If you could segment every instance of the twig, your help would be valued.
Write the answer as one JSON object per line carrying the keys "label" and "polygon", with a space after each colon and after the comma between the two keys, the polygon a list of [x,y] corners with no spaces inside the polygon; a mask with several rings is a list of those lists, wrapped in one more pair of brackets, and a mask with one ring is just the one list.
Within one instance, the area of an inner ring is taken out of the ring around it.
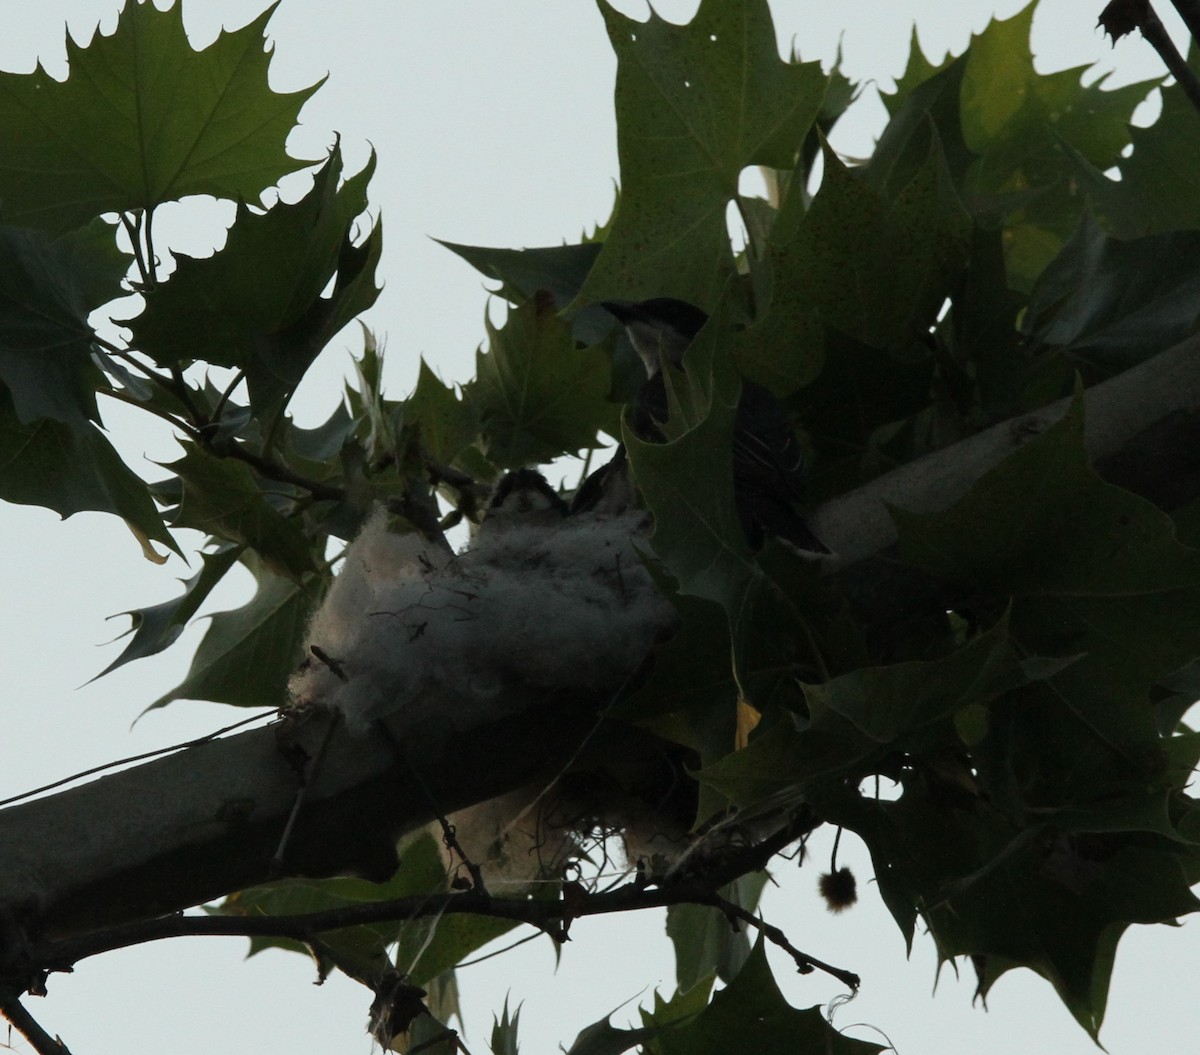
{"label": "twig", "polygon": [[[1200,112],[1200,82],[1170,38],[1149,0],[1111,0],[1101,12],[1098,22],[1114,43],[1136,27],[1155,50],[1194,106]],[[1184,20],[1194,40],[1200,43],[1200,0],[1172,0],[1173,4]]]}
{"label": "twig", "polygon": [[[641,876],[615,890],[597,894],[573,889],[570,897],[554,901],[497,898],[478,888],[458,893],[413,896],[290,916],[171,916],[136,922],[61,941],[44,941],[33,948],[27,959],[47,971],[67,971],[84,958],[137,944],[186,935],[266,936],[288,938],[309,943],[323,931],[390,921],[466,913],[527,924],[561,941],[569,919],[686,904],[699,904],[731,911],[715,891],[739,876],[761,868],[777,852],[796,838],[800,829],[814,826],[808,817],[796,819],[760,843],[726,857],[703,875],[650,887]],[[802,969],[819,969],[857,989],[858,976],[794,950],[778,927],[762,932],[790,953]],[[769,927],[758,920],[755,927]]]}
{"label": "twig", "polygon": [[59,1040],[50,1036],[24,1007],[17,996],[7,992],[0,1002],[0,1012],[29,1043],[38,1055],[70,1055],[69,1049]]}
{"label": "twig", "polygon": [[781,929],[764,921],[745,908],[714,893],[711,900],[713,907],[720,909],[730,920],[739,919],[759,931],[765,938],[788,953],[796,964],[798,971],[803,974],[810,974],[814,969],[820,970],[839,980],[856,993],[861,985],[861,978],[854,973],[823,962],[795,948]]}
{"label": "twig", "polygon": [[411,776],[424,796],[428,805],[435,813],[443,833],[443,842],[449,852],[457,855],[471,877],[474,893],[484,896],[488,895],[481,868],[471,860],[462,848],[457,839],[455,826],[450,824],[439,803],[436,802],[418,767],[412,764],[403,746],[392,733],[385,722],[377,720],[376,725],[388,743],[397,761],[398,771],[407,776]]}
{"label": "twig", "polygon": [[313,480],[293,470],[287,466],[270,460],[254,453],[241,446],[233,445],[226,448],[221,448],[211,452],[219,456],[236,458],[249,465],[262,475],[279,482],[291,484],[309,492],[317,500],[342,501],[345,496],[344,489]]}
{"label": "twig", "polygon": [[104,763],[73,774],[50,783],[15,795],[0,801],[0,808],[73,782],[88,776],[120,766],[202,745],[218,738],[240,727],[275,715],[277,711],[273,709],[266,712],[260,713],[194,739]]}

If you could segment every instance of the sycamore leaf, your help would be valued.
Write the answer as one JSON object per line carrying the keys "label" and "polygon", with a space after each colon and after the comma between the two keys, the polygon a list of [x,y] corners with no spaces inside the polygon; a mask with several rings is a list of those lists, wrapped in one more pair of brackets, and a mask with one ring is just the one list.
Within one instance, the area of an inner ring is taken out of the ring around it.
{"label": "sycamore leaf", "polygon": [[1160,81],[1153,79],[1104,91],[1106,76],[1085,87],[1080,81],[1085,66],[1043,75],[1036,72],[1029,40],[1036,3],[1032,3],[1007,20],[995,19],[971,41],[962,82],[963,135],[969,148],[980,156],[971,180],[980,191],[991,192],[1014,189],[1022,178],[1034,187],[1065,175],[1065,160],[1055,151],[1059,140],[1068,142],[1101,171],[1116,163],[1129,140],[1132,111]]}
{"label": "sycamore leaf", "polygon": [[1084,218],[1061,252],[1041,275],[1031,294],[1022,329],[1040,351],[1048,347],[1062,350],[1089,368],[1089,379],[1106,377],[1134,365],[1194,333],[1200,316],[1200,232],[1181,230],[1130,240],[1112,239],[1090,215]]}
{"label": "sycamore leaf", "polygon": [[[1027,291],[1046,264],[1055,256],[1082,212],[1083,200],[1075,179],[1076,164],[1062,146],[1066,144],[1100,173],[1121,161],[1121,151],[1129,144],[1132,112],[1159,80],[1155,79],[1105,91],[1102,86],[1108,75],[1085,87],[1081,82],[1082,67],[1044,75],[1035,71],[1029,38],[1035,3],[1006,20],[994,20],[970,43],[961,90],[962,133],[965,143],[977,157],[968,174],[963,193],[976,213],[1008,215],[1006,246],[1012,287]],[[1173,144],[1192,141],[1181,135]]]}
{"label": "sycamore leaf", "polygon": [[611,1013],[581,1031],[567,1050],[567,1055],[617,1055],[645,1042],[654,1035],[655,1030],[644,1028],[621,1028],[611,1025]]}
{"label": "sycamore leaf", "polygon": [[458,255],[487,277],[502,283],[496,294],[512,304],[519,304],[531,299],[538,290],[548,290],[559,308],[563,307],[577,296],[602,247],[600,242],[524,249],[509,249],[469,246],[438,240],[441,245]]}
{"label": "sycamore leaf", "polygon": [[465,390],[464,398],[479,418],[485,455],[498,468],[516,468],[596,445],[596,430],[610,425],[614,410],[607,400],[610,369],[605,356],[597,349],[576,349],[567,324],[554,313],[549,296],[540,295],[510,311],[503,329],[496,329],[488,319],[489,351],[477,353],[476,379]]}
{"label": "sycamore leaf", "polygon": [[[205,909],[212,914],[253,917],[295,915],[445,891],[446,887],[443,853],[436,839],[423,830],[404,840],[403,863],[385,884],[349,877],[321,879],[288,879],[228,895],[217,907]],[[323,950],[340,968],[361,982],[370,970],[380,971],[392,966],[388,950],[407,925],[404,921],[383,921],[322,932]],[[249,956],[274,947],[301,950],[301,946],[291,939],[256,936],[250,938]]]}
{"label": "sycamore leaf", "polygon": [[903,796],[896,802],[863,801],[834,817],[860,835],[870,848],[881,893],[911,939],[913,906],[920,905],[942,960],[969,955],[987,961],[980,982],[983,995],[1000,974],[1016,966],[1030,967],[1051,982],[1078,1022],[1095,1038],[1102,1023],[1116,943],[1131,923],[1168,923],[1200,908],[1200,901],[1191,893],[1183,856],[1177,846],[1151,836],[1030,828],[1021,831],[983,798],[954,795],[914,779],[905,781]]}
{"label": "sycamore leaf", "polygon": [[244,553],[241,559],[254,575],[257,585],[254,597],[242,607],[214,614],[183,682],[153,702],[146,710],[156,709],[178,699],[193,699],[250,707],[279,707],[287,700],[287,680],[299,662],[303,651],[303,637],[311,611],[322,595],[324,580],[318,575],[309,576],[302,584],[271,574],[252,553]]}
{"label": "sycamore leaf", "polygon": [[959,503],[942,513],[920,516],[895,510],[903,559],[968,590],[1014,596],[1010,629],[1023,648],[1033,655],[1082,657],[1051,680],[1042,706],[1020,712],[1020,723],[1029,727],[996,762],[1015,776],[1022,795],[1044,807],[1110,793],[1124,781],[1161,780],[1165,763],[1152,711],[1142,703],[1157,681],[1200,655],[1193,628],[1200,617],[1200,553],[1178,542],[1171,519],[1152,504],[1099,479],[1088,465],[1083,445],[1082,401],[1078,401],[1067,415],[983,477]]}
{"label": "sycamore leaf", "polygon": [[122,295],[121,283],[131,258],[116,247],[111,225],[100,221],[55,239],[42,232],[0,225],[0,381],[8,386],[19,421],[25,425],[39,418],[50,418],[78,427],[99,419],[95,393],[105,382],[92,357],[93,332],[87,320],[92,310]]}
{"label": "sycamore leaf", "polygon": [[119,656],[91,680],[96,680],[131,661],[157,654],[175,642],[199,607],[238,559],[241,549],[236,546],[226,546],[214,552],[201,554],[203,566],[200,572],[184,582],[184,592],[172,600],[156,605],[120,613],[130,617],[132,624],[127,634],[133,635]]}
{"label": "sycamore leaf", "polygon": [[717,312],[689,347],[682,370],[667,369],[669,416],[664,428],[667,443],[652,443],[642,440],[625,425],[622,430],[633,473],[646,505],[655,517],[653,548],[679,582],[681,592],[719,602],[732,614],[743,606],[758,572],[736,511],[733,491],[732,442],[741,384],[727,350],[728,326],[724,311]]}
{"label": "sycamore leaf", "polygon": [[[1096,179],[1090,186],[1102,216],[1118,235],[1128,237],[1175,230],[1192,230],[1200,228],[1200,200],[1195,193],[1194,174],[1200,164],[1200,116],[1180,85],[1174,81],[1161,89],[1162,109],[1158,119],[1148,127],[1134,126],[1129,129],[1133,152],[1115,161],[1120,173],[1120,181],[1112,181],[1100,175],[1104,167],[1092,162],[1092,170]],[[1200,63],[1200,54],[1194,45],[1189,55],[1189,66],[1195,71]]]}
{"label": "sycamore leaf", "polygon": [[405,425],[419,427],[421,445],[433,460],[443,465],[451,465],[461,451],[472,443],[479,433],[479,424],[474,415],[474,407],[455,393],[453,387],[441,382],[422,357],[420,364],[416,388],[405,404],[404,413]]}
{"label": "sycamore leaf", "polygon": [[0,498],[9,502],[50,507],[65,518],[84,509],[112,513],[124,519],[144,547],[144,538],[158,541],[179,552],[151,498],[147,484],[126,466],[102,432],[90,423],[74,425],[45,418],[24,424],[19,420],[8,392],[0,387]]}
{"label": "sycamore leaf", "polygon": [[[163,365],[172,366],[192,360],[245,370],[255,415],[261,419],[295,388],[316,356],[341,328],[373,303],[378,293],[373,277],[382,246],[381,228],[376,224],[361,245],[354,245],[355,220],[367,207],[366,189],[375,165],[373,156],[364,169],[338,186],[342,168],[340,150],[336,145],[307,195],[293,206],[280,202],[265,213],[253,212],[242,202],[224,249],[210,257],[199,259],[179,254],[177,270],[166,283],[147,293],[144,313],[128,322],[134,332],[134,345]],[[321,296],[333,280],[330,296]]]}
{"label": "sycamore leaf", "polygon": [[914,24],[910,39],[909,55],[904,73],[895,80],[895,89],[891,92],[880,90],[880,98],[892,119],[896,116],[902,106],[906,105],[917,90],[953,61],[948,56],[938,63],[931,62],[925,55],[920,45],[915,24]]}
{"label": "sycamore leaf", "polygon": [[172,521],[174,526],[194,528],[214,537],[249,546],[275,574],[291,577],[298,583],[315,568],[312,550],[297,522],[284,516],[272,506],[252,470],[245,463],[232,458],[219,458],[189,442],[184,444],[185,456],[167,466],[183,483],[182,499]]}
{"label": "sycamore leaf", "polygon": [[319,85],[282,95],[268,87],[269,54],[263,46],[263,34],[275,4],[238,31],[224,32],[204,51],[193,51],[185,34],[180,4],[162,12],[151,2],[127,0],[112,36],[97,35],[84,47],[67,38],[68,79],[56,82],[40,66],[31,74],[0,73],[0,141],[6,145],[0,160],[0,216],[7,222],[63,231],[81,226],[103,213],[148,210],[164,202],[195,194],[253,201],[284,175],[310,163],[289,158],[283,148],[301,107]]}
{"label": "sycamore leaf", "polygon": [[768,270],[771,293],[766,310],[737,340],[736,355],[748,374],[784,394],[815,380],[824,359],[826,326],[868,346],[888,350],[911,360],[920,335],[931,330],[946,299],[959,284],[971,222],[957,199],[938,142],[926,140],[921,161],[905,185],[893,187],[890,199],[845,166],[827,146],[824,152],[824,177],[814,201],[801,214],[790,195],[769,238],[764,268]]}
{"label": "sycamore leaf", "polygon": [[736,198],[741,170],[755,164],[790,170],[822,105],[827,80],[818,63],[787,63],[780,58],[767,0],[703,0],[693,21],[685,26],[672,25],[652,10],[647,22],[637,22],[603,3],[602,12],[618,61],[616,96],[621,183],[620,207],[582,293],[586,301],[611,296],[636,299],[669,294],[711,308],[731,276],[733,260],[726,227],[726,206]]}

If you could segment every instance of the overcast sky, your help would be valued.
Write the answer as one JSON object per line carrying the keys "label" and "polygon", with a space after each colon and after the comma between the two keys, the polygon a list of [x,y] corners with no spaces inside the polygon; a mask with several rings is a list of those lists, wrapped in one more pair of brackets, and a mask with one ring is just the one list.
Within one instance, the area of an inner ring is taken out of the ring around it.
{"label": "overcast sky", "polygon": [[[370,198],[384,222],[383,293],[367,321],[386,338],[391,394],[404,396],[422,355],[449,381],[469,379],[489,300],[479,274],[430,239],[510,247],[556,244],[608,217],[617,170],[612,94],[615,64],[598,10],[590,0],[433,1],[384,5],[363,0],[283,0],[269,27],[274,88],[288,91],[330,77],[304,111],[292,152],[315,157],[340,133],[349,171],[361,166],[372,143],[380,159]],[[176,557],[162,569],[145,562],[127,530],[113,519],[84,513],[64,522],[45,510],[2,505],[0,628],[4,679],[0,798],[107,760],[196,736],[240,717],[230,708],[183,701],[131,725],[148,703],[181,679],[200,633],[193,629],[172,650],[85,686],[117,653],[108,642],[128,624],[106,616],[170,598],[189,571]],[[87,960],[73,976],[52,976],[47,1000],[30,1000],[30,1010],[81,1055],[114,1055],[151,1048],[181,1055],[214,1051],[363,1052],[372,1046],[363,1031],[370,994],[342,978],[313,989],[314,971],[302,957],[271,952],[243,964],[244,939],[182,939]],[[863,993],[836,1014],[839,1028],[865,1022],[883,1029],[901,1054],[1038,1052],[1077,1055],[1096,1051],[1045,983],[1026,971],[1008,975],[996,986],[989,1013],[971,1006],[972,978],[945,969],[935,997],[933,943],[918,936],[912,958],[872,886],[863,885],[861,906],[832,918],[814,894],[817,869],[784,865],[765,910],[805,952],[862,974]],[[523,1000],[524,1052],[547,1052],[623,1002],[650,1002],[652,988],[673,991],[673,962],[660,915],[578,921],[555,976],[553,953],[545,938],[461,973],[470,1050],[484,1053],[492,1012]],[[1008,18],[1021,5],[983,0],[771,0],[782,47],[829,63],[841,41],[847,75],[887,85],[903,68],[914,21],[929,56],[960,50],[993,14]],[[1200,976],[1200,944],[1193,921],[1179,929],[1142,927],[1121,943],[1104,1040],[1112,1055],[1192,1049],[1197,1026],[1192,980]],[[114,25],[118,0],[0,0],[0,69],[28,72],[38,59],[62,77],[64,21],[78,40]],[[1098,61],[1115,85],[1159,74],[1156,57],[1138,37],[1110,48],[1094,25],[1101,4],[1046,0],[1035,22],[1034,46],[1043,72]],[[337,401],[348,354],[361,346],[350,328],[328,350],[295,405],[310,424]],[[118,408],[105,407],[106,420],[136,469],[178,456],[169,434],[126,421]],[[219,26],[240,27],[262,9],[259,0],[193,0],[184,15],[197,47],[211,41]],[[834,146],[851,156],[867,154],[883,111],[870,88]],[[775,959],[777,977],[794,1006],[826,1003],[841,990],[817,975],[802,977]],[[840,856],[864,879],[871,873],[862,847],[847,836]],[[685,22],[696,3],[680,0],[659,5],[663,16]],[[212,234],[180,229],[176,245],[197,251]],[[614,5],[641,18],[647,8],[634,0]],[[243,600],[233,589],[217,607],[232,607]],[[859,1026],[854,1036],[881,1038]]]}

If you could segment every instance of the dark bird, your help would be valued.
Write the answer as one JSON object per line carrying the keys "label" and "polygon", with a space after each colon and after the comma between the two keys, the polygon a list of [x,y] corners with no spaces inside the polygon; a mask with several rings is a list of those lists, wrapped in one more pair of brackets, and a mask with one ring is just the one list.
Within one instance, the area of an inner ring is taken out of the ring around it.
{"label": "dark bird", "polygon": [[[766,535],[772,535],[805,551],[825,554],[831,551],[810,532],[797,507],[804,503],[805,456],[785,408],[766,388],[743,378],[732,443],[734,496],[743,530],[752,549],[760,549]],[[645,366],[647,377],[630,409],[630,427],[644,441],[665,442],[662,426],[668,419],[669,407],[662,367],[665,362],[681,368],[684,353],[709,319],[703,309],[674,298],[656,298],[640,302],[604,301],[601,305],[623,325],[631,343]]]}
{"label": "dark bird", "polygon": [[527,467],[506,473],[495,488],[480,528],[489,533],[517,526],[535,526],[549,528],[561,523],[568,511],[567,504],[540,472]]}

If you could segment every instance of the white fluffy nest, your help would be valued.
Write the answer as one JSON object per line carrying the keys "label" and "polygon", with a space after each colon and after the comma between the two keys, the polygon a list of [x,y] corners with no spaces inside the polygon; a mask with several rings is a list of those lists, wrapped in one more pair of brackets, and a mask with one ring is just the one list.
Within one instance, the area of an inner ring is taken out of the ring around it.
{"label": "white fluffy nest", "polygon": [[486,523],[469,549],[455,556],[415,535],[389,532],[387,512],[380,508],[348,549],[343,566],[311,623],[305,643],[319,649],[291,679],[290,690],[297,705],[336,707],[353,730],[365,731],[372,721],[404,709],[417,720],[426,713],[468,724],[520,699],[521,691],[595,694],[615,691],[648,653],[659,634],[674,624],[674,609],[660,594],[642,562],[637,545],[645,549],[645,514],[585,514],[548,524],[507,523],[490,531]]}

